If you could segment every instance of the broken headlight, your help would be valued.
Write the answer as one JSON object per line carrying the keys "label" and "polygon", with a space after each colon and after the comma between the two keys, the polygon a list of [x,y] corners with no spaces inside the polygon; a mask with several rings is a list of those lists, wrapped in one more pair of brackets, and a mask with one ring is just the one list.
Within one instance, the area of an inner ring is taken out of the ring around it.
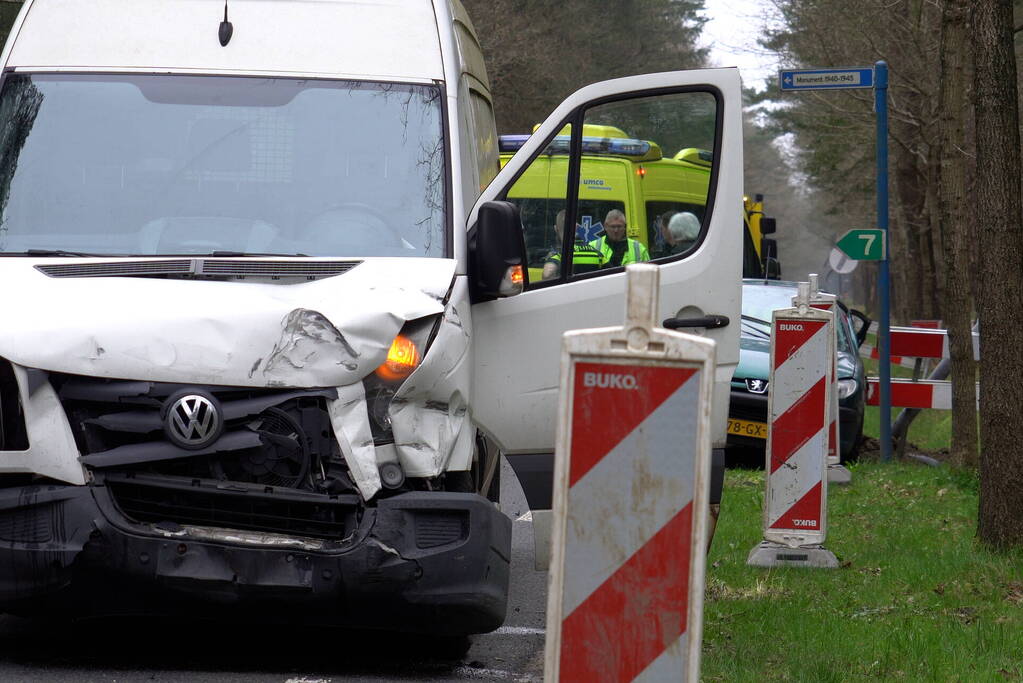
{"label": "broken headlight", "polygon": [[389,411],[392,400],[404,381],[410,376],[419,365],[435,335],[441,316],[435,315],[406,322],[393,341],[385,360],[375,371],[363,380],[371,428],[375,444],[392,443],[393,439]]}

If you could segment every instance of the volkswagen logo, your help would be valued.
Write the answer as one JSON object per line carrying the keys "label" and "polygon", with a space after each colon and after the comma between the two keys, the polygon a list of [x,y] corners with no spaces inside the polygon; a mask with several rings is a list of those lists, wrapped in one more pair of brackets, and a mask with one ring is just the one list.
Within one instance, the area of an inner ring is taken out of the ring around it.
{"label": "volkswagen logo", "polygon": [[744,381],[749,392],[756,394],[763,394],[767,392],[768,387],[768,383],[766,380],[754,378],[748,378]]}
{"label": "volkswagen logo", "polygon": [[220,406],[212,396],[199,393],[184,392],[175,395],[168,399],[166,413],[164,419],[164,430],[168,437],[175,445],[188,449],[199,449],[208,446],[218,438],[223,428],[223,421]]}

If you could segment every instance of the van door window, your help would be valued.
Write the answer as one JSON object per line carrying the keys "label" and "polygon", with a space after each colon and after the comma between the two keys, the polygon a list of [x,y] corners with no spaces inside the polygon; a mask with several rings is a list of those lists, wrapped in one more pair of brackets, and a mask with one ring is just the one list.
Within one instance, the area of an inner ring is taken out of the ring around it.
{"label": "van door window", "polygon": [[[677,214],[687,212],[695,216],[701,226],[706,206],[678,201],[646,201],[647,229],[647,242],[652,259],[671,255],[672,245],[669,239],[671,219]],[[686,219],[676,219],[677,222]]]}
{"label": "van door window", "polygon": [[470,90],[470,98],[475,134],[476,158],[478,169],[480,191],[488,185],[500,170],[496,131],[496,125],[493,110],[489,101],[474,90]]}
{"label": "van door window", "polygon": [[528,277],[531,287],[541,282],[556,280],[561,277],[561,264],[562,254],[559,230],[563,230],[565,216],[567,189],[568,152],[572,126],[566,126],[531,163],[508,191],[505,198],[519,206],[524,234],[528,265]]}
{"label": "van door window", "polygon": [[[710,93],[689,92],[628,99],[596,106],[585,112],[583,131],[583,149],[580,198],[596,192],[622,197],[628,207],[623,215],[605,215],[603,229],[588,242],[601,253],[602,270],[635,262],[675,258],[692,252],[703,236],[716,124],[716,100]],[[608,165],[613,158],[624,174],[610,183],[606,177],[589,180],[590,169]]]}
{"label": "van door window", "polygon": [[[575,113],[525,169],[503,197],[520,207],[529,263],[530,287],[607,272],[631,263],[684,258],[704,239],[709,218],[707,208],[718,114],[716,97],[706,90],[641,96],[606,102]],[[506,159],[530,136],[502,136],[501,147]],[[564,220],[574,221],[574,240],[561,240]],[[581,153],[575,160],[569,154],[576,144]]]}

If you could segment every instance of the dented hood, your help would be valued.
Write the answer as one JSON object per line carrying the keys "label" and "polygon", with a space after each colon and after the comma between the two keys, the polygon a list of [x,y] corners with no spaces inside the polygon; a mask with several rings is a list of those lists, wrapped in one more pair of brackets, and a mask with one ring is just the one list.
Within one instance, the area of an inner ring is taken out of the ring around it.
{"label": "dented hood", "polygon": [[[0,338],[0,355],[22,366],[89,376],[195,384],[260,387],[340,387],[360,380],[383,362],[390,344],[405,321],[441,312],[457,266],[452,259],[369,258],[343,274],[298,284],[149,278],[145,277],[50,277],[33,266],[63,262],[55,259],[8,258],[0,261],[4,331]],[[75,259],[77,264],[111,259]]]}

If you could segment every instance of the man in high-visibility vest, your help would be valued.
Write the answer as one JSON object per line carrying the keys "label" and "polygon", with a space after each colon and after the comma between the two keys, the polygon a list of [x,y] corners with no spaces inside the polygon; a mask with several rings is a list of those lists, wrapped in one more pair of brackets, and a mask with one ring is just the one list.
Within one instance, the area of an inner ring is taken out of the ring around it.
{"label": "man in high-visibility vest", "polygon": [[[602,264],[602,254],[583,241],[576,239],[573,248],[572,269],[573,275],[599,269]],[[563,238],[565,215],[565,210],[563,209],[557,213],[554,226],[558,241],[556,248],[551,251],[545,259],[542,276],[542,280],[556,279],[560,276],[562,255],[561,246],[563,242]]]}
{"label": "man in high-visibility vest", "polygon": [[617,209],[612,209],[607,214],[603,223],[603,235],[588,244],[602,254],[601,268],[611,268],[649,260],[649,254],[647,248],[639,241],[626,237],[626,218],[623,212]]}

